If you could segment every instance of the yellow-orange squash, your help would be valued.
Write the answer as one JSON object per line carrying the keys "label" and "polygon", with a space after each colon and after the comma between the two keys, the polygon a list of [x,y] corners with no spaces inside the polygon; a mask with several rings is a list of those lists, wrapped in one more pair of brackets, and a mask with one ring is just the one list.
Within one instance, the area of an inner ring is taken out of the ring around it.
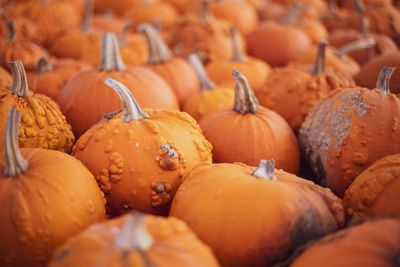
{"label": "yellow-orange squash", "polygon": [[108,78],[105,82],[117,92],[121,99],[123,107],[123,113],[121,117],[107,116],[108,120],[101,121],[81,136],[74,147],[73,155],[84,163],[94,175],[106,196],[108,212],[113,216],[119,215],[133,209],[148,213],[164,215],[168,214],[171,201],[181,181],[181,177],[191,171],[193,167],[203,162],[211,162],[211,146],[201,133],[200,129],[194,119],[187,114],[176,110],[159,110],[145,109],[144,113],[139,107],[129,90],[122,83]]}
{"label": "yellow-orange squash", "polygon": [[390,154],[400,153],[400,129],[398,121],[400,120],[400,100],[396,95],[391,94],[388,86],[391,73],[394,69],[384,69],[379,77],[376,89],[371,89],[359,87],[334,90],[315,104],[300,129],[299,138],[300,147],[303,155],[312,169],[319,184],[329,187],[333,192],[342,197],[346,189],[359,174],[380,158]]}
{"label": "yellow-orange squash", "polygon": [[93,176],[82,163],[66,153],[36,148],[18,148],[18,128],[21,115],[16,109],[10,108],[6,129],[4,151],[0,156],[1,173],[0,178],[0,200],[2,204],[0,215],[1,226],[0,231],[0,266],[30,266],[34,267],[45,266],[56,248],[72,236],[77,234],[91,224],[102,220],[106,217],[104,197]]}
{"label": "yellow-orange squash", "polygon": [[329,189],[325,189],[313,183],[281,170],[274,169],[274,162],[262,160],[258,169],[242,164],[205,164],[198,167],[185,177],[183,183],[179,188],[171,206],[170,216],[178,218],[186,222],[189,226],[203,242],[211,247],[222,265],[234,267],[245,266],[270,266],[287,258],[295,248],[313,239],[321,237],[343,226],[344,222],[344,212],[339,200]]}
{"label": "yellow-orange squash", "polygon": [[400,195],[400,154],[396,154],[394,155],[387,156],[378,160],[365,170],[358,176],[355,179],[346,191],[344,196],[343,203],[346,213],[352,218],[358,221],[370,217],[375,217],[387,214],[395,214],[400,216],[400,206],[398,202]]}
{"label": "yellow-orange squash", "polygon": [[[23,64],[19,61],[9,63],[13,73],[13,83],[10,90],[0,90],[0,137],[3,137],[5,128],[8,110],[11,106],[15,106],[17,110],[21,112],[21,122],[19,136],[19,147],[40,148],[58,150],[65,152],[70,152],[75,140],[71,127],[67,122],[65,117],[61,112],[57,104],[47,96],[39,94],[32,94],[29,90]],[[4,149],[2,141],[0,144],[0,150]]]}
{"label": "yellow-orange squash", "polygon": [[365,267],[388,266],[399,266],[400,262],[399,254],[400,246],[400,219],[396,218],[390,219],[388,218],[369,222],[339,231],[323,238],[312,245],[299,256],[290,266],[294,267],[315,266],[335,267],[339,266],[344,267],[353,267],[360,266]]}
{"label": "yellow-orange squash", "polygon": [[77,236],[72,238],[57,250],[48,267],[68,267],[72,266],[79,267],[95,266],[99,267],[118,266],[152,266],[175,267],[179,266],[202,267],[218,267],[219,265],[210,248],[202,243],[186,225],[185,223],[175,218],[165,218],[142,214],[135,212],[101,223],[93,225]]}
{"label": "yellow-orange squash", "polygon": [[242,162],[249,165],[257,165],[260,160],[266,158],[277,160],[277,167],[285,170],[291,173],[298,173],[300,168],[300,155],[297,140],[293,132],[285,120],[275,112],[259,105],[257,100],[245,77],[241,73],[234,70],[233,73],[235,80],[234,88],[235,92],[233,108],[225,108],[224,110],[207,114],[200,120],[199,124],[204,134],[213,146],[213,158],[215,163],[227,163]]}
{"label": "yellow-orange squash", "polygon": [[12,77],[10,73],[6,70],[4,68],[0,67],[0,90],[6,89],[4,90],[6,90],[10,88],[12,84]]}

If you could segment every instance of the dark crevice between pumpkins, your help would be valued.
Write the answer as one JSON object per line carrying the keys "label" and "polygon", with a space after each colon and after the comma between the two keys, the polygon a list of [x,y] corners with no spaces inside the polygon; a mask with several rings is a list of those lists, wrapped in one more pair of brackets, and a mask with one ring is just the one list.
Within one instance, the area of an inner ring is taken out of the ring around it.
{"label": "dark crevice between pumpkins", "polygon": [[234,69],[232,73],[234,78],[234,101],[233,110],[243,115],[248,113],[255,114],[259,108],[259,104],[257,99],[254,94],[254,93],[249,84],[247,79],[245,78],[243,74]]}
{"label": "dark crevice between pumpkins", "polygon": [[191,54],[189,57],[189,61],[195,70],[200,82],[200,91],[209,90],[216,88],[216,85],[211,81],[206,72],[201,61],[197,55],[195,54]]}

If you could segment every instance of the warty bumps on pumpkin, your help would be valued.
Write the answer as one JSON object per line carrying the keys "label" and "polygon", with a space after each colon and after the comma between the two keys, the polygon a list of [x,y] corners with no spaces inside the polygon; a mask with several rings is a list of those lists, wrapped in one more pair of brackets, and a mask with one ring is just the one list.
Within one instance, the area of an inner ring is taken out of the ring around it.
{"label": "warty bumps on pumpkin", "polygon": [[161,110],[146,109],[142,111],[129,90],[121,83],[112,79],[107,79],[106,84],[114,89],[121,99],[123,107],[122,116],[118,117],[111,116],[97,124],[80,137],[73,149],[73,155],[84,163],[94,175],[106,196],[108,212],[113,216],[119,215],[133,209],[152,214],[167,215],[169,210],[170,203],[181,181],[181,177],[189,172],[197,165],[203,162],[212,162],[211,145],[203,136],[200,129],[195,120],[186,113],[170,109]]}

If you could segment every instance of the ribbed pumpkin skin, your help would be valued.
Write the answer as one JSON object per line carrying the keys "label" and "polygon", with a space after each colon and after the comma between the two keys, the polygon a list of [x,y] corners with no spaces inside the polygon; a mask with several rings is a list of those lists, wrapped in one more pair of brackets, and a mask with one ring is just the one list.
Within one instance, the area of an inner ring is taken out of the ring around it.
{"label": "ribbed pumpkin skin", "polygon": [[[0,137],[3,141],[8,111],[11,106],[15,106],[17,110],[21,112],[21,118],[18,142],[20,147],[40,148],[56,150],[69,153],[75,141],[75,138],[71,128],[71,125],[67,123],[65,116],[61,112],[59,106],[47,96],[39,94],[34,94],[31,96],[26,96],[20,97],[13,94],[11,90],[6,91],[0,90]],[[4,143],[0,141],[0,151],[4,151]]]}
{"label": "ribbed pumpkin skin", "polygon": [[104,84],[105,78],[111,78],[121,82],[131,89],[133,94],[140,106],[154,108],[168,108],[179,109],[177,97],[169,86],[163,79],[153,72],[142,67],[133,67],[126,71],[108,72],[102,72],[95,70],[82,73],[70,80],[60,92],[57,101],[60,105],[62,111],[68,119],[77,138],[80,136],[94,124],[98,122],[102,119],[104,114],[115,112],[123,107],[118,96],[111,88]]}
{"label": "ribbed pumpkin skin", "polygon": [[314,266],[337,267],[335,266],[348,267],[373,267],[380,266],[384,267],[399,266],[400,262],[399,252],[400,250],[400,220],[398,219],[384,219],[377,221],[368,222],[361,225],[342,230],[327,236],[317,242],[301,254],[290,266],[295,267]]}
{"label": "ribbed pumpkin skin", "polygon": [[400,206],[398,202],[400,198],[400,154],[396,154],[381,158],[364,171],[358,176],[355,179],[346,191],[343,202],[346,212],[349,216],[356,220],[363,220],[369,217],[374,217],[389,214],[395,214],[400,216]]}
{"label": "ribbed pumpkin skin", "polygon": [[0,266],[45,266],[55,249],[73,235],[77,234],[91,224],[102,220],[106,218],[104,196],[98,186],[92,174],[76,159],[62,152],[40,149],[21,148],[22,157],[29,162],[29,168],[25,173],[16,177],[4,177],[3,170],[5,165],[4,152],[0,156],[1,175],[0,180],[0,200],[2,204],[0,215],[0,233],[1,237],[0,246]]}
{"label": "ribbed pumpkin skin", "polygon": [[237,163],[235,164],[206,164],[198,167],[187,176],[179,188],[171,206],[170,216],[178,218],[186,222],[201,240],[210,246],[223,266],[270,266],[288,257],[293,249],[311,239],[320,237],[342,226],[344,222],[344,212],[339,200],[327,189],[322,188],[309,181],[297,177],[281,170],[275,170],[276,180],[261,179],[251,175],[256,168]]}
{"label": "ribbed pumpkin skin", "polygon": [[261,159],[273,159],[277,160],[276,167],[291,173],[298,173],[300,169],[300,155],[297,140],[292,130],[283,118],[272,110],[260,107],[258,111],[254,114],[249,113],[242,115],[232,110],[232,108],[227,108],[221,111],[207,114],[200,120],[199,124],[207,140],[209,140],[213,146],[213,161],[216,163],[227,163],[242,162],[251,166],[258,165]]}
{"label": "ribbed pumpkin skin", "polygon": [[400,129],[398,121],[400,120],[400,100],[393,94],[384,94],[377,89],[371,90],[364,88],[358,87],[354,88],[346,88],[333,91],[328,95],[317,102],[302,125],[299,135],[299,141],[302,154],[313,170],[319,184],[328,187],[339,196],[343,196],[346,189],[351,184],[355,177],[381,157],[400,152]]}
{"label": "ribbed pumpkin skin", "polygon": [[[103,120],[81,136],[74,147],[73,155],[85,164],[94,175],[103,191],[106,195],[108,212],[113,216],[128,212],[133,209],[152,214],[167,215],[171,201],[181,181],[181,177],[197,165],[203,162],[212,162],[211,145],[203,136],[196,122],[188,114],[174,110],[157,110],[143,109],[151,117],[143,119],[125,122],[118,118],[107,121]],[[168,157],[169,149],[161,149],[165,144],[176,151],[178,157]],[[160,182],[165,189],[157,192],[157,186]]]}
{"label": "ribbed pumpkin skin", "polygon": [[93,225],[77,236],[71,239],[58,249],[48,267],[65,267],[69,266],[84,267],[89,266],[106,267],[111,266],[116,267],[133,266],[138,267],[147,266],[145,258],[154,266],[174,267],[178,266],[209,267],[218,267],[219,265],[210,249],[201,242],[197,238],[185,223],[175,218],[165,218],[146,215],[145,222],[147,230],[153,238],[154,242],[150,249],[143,253],[133,250],[127,254],[117,248],[115,244],[118,236],[129,215],[125,215],[102,223]]}

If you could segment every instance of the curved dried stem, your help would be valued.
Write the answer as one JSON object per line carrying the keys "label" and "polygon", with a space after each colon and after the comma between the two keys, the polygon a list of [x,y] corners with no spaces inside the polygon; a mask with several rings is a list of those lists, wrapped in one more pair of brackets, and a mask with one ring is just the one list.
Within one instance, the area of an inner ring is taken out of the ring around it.
{"label": "curved dried stem", "polygon": [[132,28],[133,24],[131,21],[127,21],[121,31],[118,36],[118,41],[120,46],[126,46],[127,44],[126,37],[131,28]]}
{"label": "curved dried stem", "polygon": [[130,252],[134,251],[145,252],[150,249],[154,242],[153,238],[147,229],[146,224],[146,219],[144,214],[137,212],[135,212],[128,215],[128,217],[115,241],[115,247],[120,250],[124,252]]}
{"label": "curved dried stem", "polygon": [[20,152],[18,142],[18,133],[21,114],[13,107],[10,106],[5,130],[4,143],[5,162],[5,166],[3,170],[3,175],[6,177],[15,177],[26,172],[29,166],[28,162],[23,158]]}
{"label": "curved dried stem", "polygon": [[247,113],[251,113],[253,114],[258,110],[259,106],[258,100],[256,98],[253,91],[250,86],[247,79],[239,71],[233,70],[234,82],[234,101],[233,110],[243,115]]}
{"label": "curved dried stem", "polygon": [[210,90],[215,88],[216,86],[210,79],[207,74],[200,59],[199,58],[196,54],[192,54],[189,56],[189,60],[195,70],[200,82],[200,91],[206,90]]}
{"label": "curved dried stem", "polygon": [[376,43],[376,40],[372,38],[367,38],[369,39],[363,39],[359,40],[346,44],[335,51],[335,55],[339,57],[341,57],[346,54],[350,53],[354,51],[363,49],[375,47]]}
{"label": "curved dried stem", "polygon": [[12,72],[13,81],[12,85],[10,89],[14,94],[19,96],[22,97],[31,95],[31,92],[29,91],[27,79],[25,70],[23,65],[21,61],[10,61],[9,64],[10,67]]}
{"label": "curved dried stem", "polygon": [[86,7],[85,16],[81,27],[81,31],[85,33],[88,33],[90,28],[90,24],[93,16],[94,11],[93,2],[92,4],[91,0],[85,0]]}
{"label": "curved dried stem", "polygon": [[17,31],[16,32],[16,27],[14,21],[9,21],[5,22],[5,23],[8,30],[8,33],[6,41],[9,42],[13,42],[11,41],[15,40]]}
{"label": "curved dried stem", "polygon": [[360,33],[365,35],[369,34],[370,25],[369,20],[367,17],[362,17],[360,24],[360,30],[359,28]]}
{"label": "curved dried stem", "polygon": [[289,10],[282,16],[280,20],[279,20],[281,24],[290,26],[291,25],[296,25],[301,16],[303,15],[305,10],[305,6],[297,2],[295,2]]}
{"label": "curved dried stem", "polygon": [[325,61],[326,47],[328,43],[326,40],[321,40],[319,43],[317,52],[317,56],[315,60],[314,64],[310,71],[311,74],[313,75],[317,75],[323,73],[325,73]]}
{"label": "curved dried stem", "polygon": [[133,120],[139,120],[150,117],[147,113],[143,112],[135,99],[127,87],[121,83],[117,81],[110,78],[105,79],[105,84],[114,89],[115,91],[119,96],[123,105],[123,113],[121,117],[121,119],[125,122],[129,122]]}
{"label": "curved dried stem", "polygon": [[252,174],[252,175],[262,179],[273,180],[277,180],[275,175],[274,172],[275,164],[275,160],[261,160],[259,166]]}
{"label": "curved dried stem", "polygon": [[163,40],[162,40],[157,31],[152,25],[145,23],[144,24],[140,24],[138,27],[138,31],[142,33],[146,38],[148,44],[149,50],[149,58],[147,63],[150,64],[160,64],[168,61],[171,59],[172,55],[168,47]]}
{"label": "curved dried stem", "polygon": [[379,75],[377,80],[376,87],[377,88],[384,94],[390,94],[390,89],[389,87],[390,79],[393,73],[396,69],[395,67],[383,67]]}
{"label": "curved dried stem", "polygon": [[231,29],[231,33],[233,44],[233,56],[231,60],[231,61],[236,62],[242,62],[246,61],[246,57],[242,52],[239,36],[238,32],[236,28],[232,27]]}
{"label": "curved dried stem", "polygon": [[354,0],[354,4],[355,8],[358,13],[364,13],[366,8],[362,0]]}
{"label": "curved dried stem", "polygon": [[328,0],[328,8],[330,12],[336,14],[338,10],[338,7],[337,0]]}
{"label": "curved dried stem", "polygon": [[101,47],[101,56],[100,60],[99,71],[109,72],[116,71],[122,71],[127,69],[120,55],[118,42],[116,37],[114,33],[106,33],[102,36]]}
{"label": "curved dried stem", "polygon": [[206,20],[212,18],[210,3],[210,0],[201,0],[201,6],[200,10],[199,17],[201,20]]}
{"label": "curved dried stem", "polygon": [[53,65],[52,65],[48,62],[46,57],[41,57],[43,58],[40,58],[37,64],[36,70],[34,70],[38,73],[45,73],[53,71]]}

